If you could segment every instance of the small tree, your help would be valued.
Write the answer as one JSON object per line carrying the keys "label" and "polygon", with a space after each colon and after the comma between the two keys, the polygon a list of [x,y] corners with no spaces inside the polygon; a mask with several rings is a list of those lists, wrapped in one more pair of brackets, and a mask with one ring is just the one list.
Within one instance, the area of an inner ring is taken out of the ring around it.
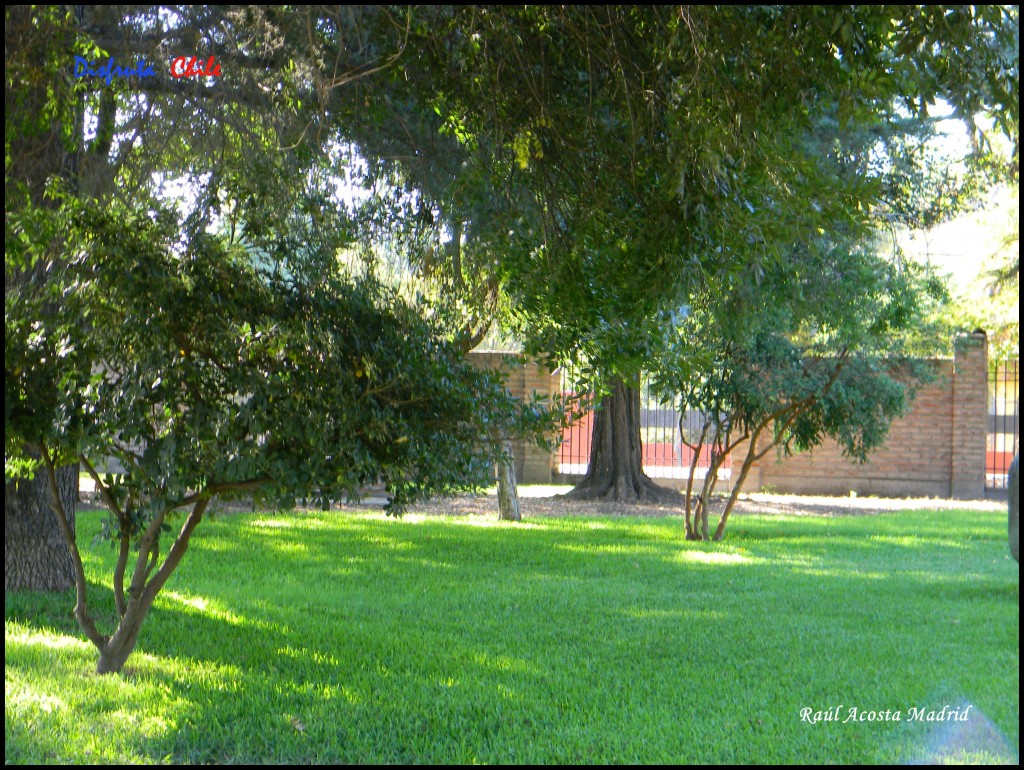
{"label": "small tree", "polygon": [[[88,604],[86,581],[68,511],[58,496],[54,511],[74,562],[78,624],[99,651],[98,672],[118,672],[131,652],[154,599],[182,559],[213,498],[243,492],[256,493],[285,506],[301,496],[322,502],[358,497],[360,487],[382,481],[388,486],[392,512],[423,495],[463,488],[482,482],[496,459],[491,434],[518,435],[542,424],[542,413],[517,403],[491,376],[473,369],[409,306],[373,281],[350,282],[320,264],[306,275],[294,254],[290,269],[262,269],[260,254],[204,232],[183,241],[175,218],[154,208],[141,210],[115,205],[106,211],[71,200],[55,215],[37,211],[21,217],[12,230],[23,235],[6,264],[46,263],[42,244],[76,244],[66,263],[52,262],[49,276],[5,293],[5,437],[8,460],[23,458],[22,445],[37,453],[42,474],[55,486],[57,466],[77,460],[92,477],[109,517],[105,529],[119,550],[112,585],[119,624],[109,635],[98,628]],[[100,465],[114,459],[125,471],[120,475],[101,475]],[[177,535],[169,534],[174,516],[185,513]]]}
{"label": "small tree", "polygon": [[[850,242],[793,250],[788,261],[765,266],[749,286],[741,280],[724,292],[704,291],[678,327],[676,345],[660,360],[654,379],[658,392],[703,415],[698,430],[688,430],[681,419],[680,434],[697,456],[707,447],[712,461],[699,491],[695,492],[695,460],[687,484],[685,524],[687,539],[722,540],[729,515],[752,465],[778,447],[784,454],[812,449],[828,438],[838,441],[846,457],[863,462],[884,440],[892,420],[902,415],[917,385],[933,376],[927,364],[906,359],[901,352],[911,344],[937,288],[922,280],[912,265],[893,262]],[[743,451],[726,506],[713,535],[709,525],[709,504],[723,463],[735,451]]]}
{"label": "small tree", "polygon": [[[828,437],[838,440],[846,457],[861,461],[884,440],[891,420],[903,414],[908,398],[907,386],[898,369],[866,357],[851,358],[848,349],[829,357],[809,357],[783,336],[758,338],[745,350],[730,349],[709,373],[688,383],[680,397],[683,407],[701,412],[703,418],[698,434],[688,440],[681,418],[680,433],[696,457],[709,446],[711,462],[699,492],[694,496],[696,461],[692,464],[686,491],[685,522],[687,540],[721,540],[730,514],[753,464],[778,447],[786,454],[812,449]],[[713,535],[709,528],[710,500],[725,460],[736,450],[742,451],[738,472],[734,460],[732,489]]]}

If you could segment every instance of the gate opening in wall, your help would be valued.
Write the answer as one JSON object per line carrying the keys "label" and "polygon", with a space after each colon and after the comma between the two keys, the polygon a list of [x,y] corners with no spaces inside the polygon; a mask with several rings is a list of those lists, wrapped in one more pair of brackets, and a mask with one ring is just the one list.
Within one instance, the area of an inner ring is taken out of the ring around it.
{"label": "gate opening in wall", "polygon": [[[695,481],[703,480],[710,466],[710,447],[705,446],[698,454],[686,443],[694,443],[704,419],[700,412],[682,409],[677,403],[661,401],[654,393],[645,377],[641,382],[641,403],[640,422],[643,470],[649,477],[685,481],[689,476],[691,466],[696,462]],[[586,474],[590,457],[595,403],[592,397],[585,397],[578,403],[576,419],[563,430],[558,462],[558,473],[567,476],[582,476]],[[574,394],[572,372],[562,370],[562,394],[568,398]],[[731,459],[727,458],[718,472],[722,481],[731,478]]]}
{"label": "gate opening in wall", "polygon": [[988,407],[986,447],[985,487],[987,491],[1006,490],[1008,469],[1014,456],[1019,450],[1019,360],[990,362],[988,376]]}

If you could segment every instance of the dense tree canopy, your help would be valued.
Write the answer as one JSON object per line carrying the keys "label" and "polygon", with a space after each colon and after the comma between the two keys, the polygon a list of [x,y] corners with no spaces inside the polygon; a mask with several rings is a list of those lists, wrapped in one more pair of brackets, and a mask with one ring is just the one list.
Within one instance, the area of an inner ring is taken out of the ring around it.
{"label": "dense tree canopy", "polygon": [[[673,309],[704,276],[786,257],[781,244],[805,241],[819,229],[870,225],[885,192],[897,207],[910,192],[878,184],[878,169],[862,167],[837,186],[834,170],[808,159],[803,139],[827,117],[850,129],[880,132],[892,140],[919,131],[907,118],[947,94],[965,117],[984,107],[996,110],[1008,132],[1016,132],[1014,33],[1017,18],[1013,9],[790,7],[643,7],[484,9],[468,7],[414,19],[407,46],[416,58],[399,62],[389,75],[402,83],[402,104],[418,99],[437,114],[430,121],[456,140],[441,144],[441,154],[451,158],[454,144],[463,149],[441,179],[447,200],[487,200],[467,227],[502,247],[490,252],[525,339],[539,351],[586,358],[606,379],[619,369],[630,375],[645,357],[661,310]],[[410,169],[438,159],[437,144],[418,143],[412,130],[406,133]],[[953,52],[969,46],[976,51],[966,67]]]}
{"label": "dense tree canopy", "polygon": [[[300,496],[330,503],[382,481],[396,510],[418,497],[482,483],[499,456],[492,436],[539,435],[545,414],[513,400],[493,378],[466,365],[422,313],[371,279],[343,275],[337,251],[352,240],[330,170],[333,149],[321,132],[331,90],[372,68],[360,51],[345,51],[345,70],[326,80],[317,39],[286,14],[287,37],[304,52],[301,61],[282,51],[274,12],[190,9],[179,12],[86,10],[92,17],[8,11],[8,207],[5,219],[5,460],[9,478],[33,467],[55,492],[59,465],[77,461],[95,480],[120,551],[113,582],[118,625],[111,635],[99,631],[87,604],[87,587],[75,541],[72,503],[57,496],[50,502],[73,562],[79,624],[100,652],[99,671],[118,671],[131,651],[153,599],[178,564],[214,496],[255,490],[285,505]],[[173,74],[73,80],[58,62],[69,39],[88,56],[103,52],[142,58],[182,46],[217,45],[224,69],[235,68],[221,83],[201,78],[175,82]],[[28,103],[43,110],[57,162],[32,166],[35,114],[22,114]],[[325,45],[339,45],[343,20],[305,18],[317,28],[333,31]],[[169,520],[179,508],[189,511],[176,538],[167,546]],[[190,186],[189,196],[159,194],[167,184]],[[103,476],[97,469],[114,462],[124,473]],[[95,120],[95,136],[86,142],[88,120]],[[69,173],[60,173],[64,158],[75,161]],[[312,110],[302,102],[319,94]]]}
{"label": "dense tree canopy", "polygon": [[[493,380],[464,363],[412,309],[382,288],[329,275],[309,283],[260,268],[249,251],[204,234],[181,244],[175,217],[114,207],[103,211],[70,203],[57,211],[68,231],[51,234],[62,242],[79,244],[39,287],[6,293],[6,434],[9,456],[26,444],[42,457],[47,473],[66,461],[79,461],[92,476],[111,516],[109,530],[121,548],[114,584],[121,625],[111,638],[97,632],[86,605],[84,578],[79,570],[78,620],[101,652],[100,671],[118,670],[133,646],[142,617],[183,554],[209,503],[216,495],[255,489],[288,506],[298,495],[324,502],[358,496],[360,488],[384,481],[396,507],[422,496],[484,482],[494,460],[490,437],[494,429],[513,436],[528,428],[521,407]],[[191,511],[161,564],[161,533],[175,510]],[[125,571],[131,547],[138,547],[137,565],[125,593]],[[116,459],[125,473],[102,477],[95,469]]]}
{"label": "dense tree canopy", "polygon": [[[379,81],[359,83],[371,104],[375,87],[385,87],[382,114],[395,123],[384,142],[360,126],[351,136],[370,157],[386,159],[457,227],[451,255],[486,276],[504,297],[511,327],[531,351],[574,363],[590,385],[609,396],[595,424],[595,457],[608,457],[607,470],[589,476],[580,493],[631,499],[657,493],[640,471],[636,374],[654,359],[678,311],[702,285],[743,286],[756,293],[765,273],[784,269],[793,245],[815,250],[825,233],[861,234],[911,218],[945,217],[962,189],[922,202],[917,187],[928,104],[945,97],[966,121],[988,108],[1016,151],[1018,74],[1016,9],[883,6],[641,7],[458,8],[418,13],[411,23],[405,57]],[[823,127],[831,122],[833,135],[859,133],[859,152],[850,152],[848,141],[828,143]]]}

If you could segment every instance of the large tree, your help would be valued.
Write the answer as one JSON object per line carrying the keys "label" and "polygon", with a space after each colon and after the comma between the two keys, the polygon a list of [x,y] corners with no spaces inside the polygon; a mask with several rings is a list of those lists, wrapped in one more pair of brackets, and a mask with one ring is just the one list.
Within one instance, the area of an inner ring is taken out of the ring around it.
{"label": "large tree", "polygon": [[[357,35],[362,17],[379,11],[309,11],[137,8],[87,11],[79,18],[55,12],[49,27],[27,10],[18,43],[37,37],[38,49],[8,64],[8,159],[31,126],[20,110],[32,109],[52,120],[57,140],[66,139],[88,185],[40,174],[55,202],[48,209],[26,194],[6,211],[5,453],[9,472],[35,465],[35,476],[55,488],[61,463],[80,461],[96,482],[120,550],[114,582],[118,626],[108,635],[92,620],[73,527],[73,500],[49,499],[50,515],[17,530],[9,522],[25,518],[25,509],[7,502],[8,532],[49,528],[64,540],[78,592],[77,620],[100,651],[100,671],[118,670],[131,651],[153,598],[179,562],[210,501],[217,495],[260,488],[284,503],[300,494],[328,501],[356,493],[361,484],[384,481],[397,507],[418,496],[480,481],[480,469],[495,462],[494,433],[513,435],[524,412],[487,378],[468,369],[439,338],[439,330],[370,279],[354,285],[338,276],[337,250],[351,239],[333,180],[330,105],[334,90],[386,63],[403,38],[400,25],[367,46]],[[154,75],[71,78],[65,51],[78,49],[96,70],[101,56],[125,64],[149,57]],[[164,68],[171,53],[215,47],[221,75],[180,79]],[[161,563],[161,535],[174,511],[191,510]],[[155,197],[168,181],[191,187],[172,204]],[[52,82],[32,101],[40,74],[28,65],[46,61]],[[106,479],[97,469],[112,458],[126,473]],[[8,557],[41,558],[8,547]],[[125,585],[131,549],[136,563]]]}
{"label": "large tree", "polygon": [[[448,8],[413,19],[404,58],[395,65],[403,109],[426,116],[462,150],[442,178],[443,198],[485,200],[487,205],[460,217],[460,230],[492,248],[479,249],[509,306],[513,328],[533,351],[578,364],[605,399],[595,424],[594,463],[576,494],[627,500],[659,494],[640,468],[637,375],[656,347],[665,321],[694,287],[786,258],[781,244],[805,242],[824,230],[869,223],[880,189],[865,175],[840,188],[805,160],[801,139],[822,115],[837,115],[845,126],[895,125],[940,96],[949,96],[961,116],[969,118],[982,108],[995,108],[1006,131],[1017,131],[1015,10],[1006,8],[772,7]],[[431,147],[411,133],[410,166],[421,165]]]}
{"label": "large tree", "polygon": [[[49,206],[44,194],[49,180],[55,177],[76,185],[78,154],[74,131],[68,119],[77,113],[77,102],[70,90],[52,86],[65,80],[64,63],[53,55],[54,50],[75,51],[75,36],[62,11],[54,7],[34,11],[30,6],[15,6],[5,10],[5,244],[11,243],[10,216],[24,207]],[[73,585],[73,563],[52,517],[49,485],[41,477],[33,481],[24,479],[18,483],[5,480],[5,590],[63,590]],[[71,465],[59,471],[57,485],[63,505],[73,511],[78,489],[77,469]],[[28,282],[42,280],[41,268],[29,270],[5,270],[5,293]],[[74,528],[73,513],[68,524]]]}
{"label": "large tree", "polygon": [[[238,233],[244,221],[263,228],[246,232],[256,242],[301,211],[308,215],[310,240],[331,260],[330,247],[346,229],[330,197],[326,174],[311,178],[317,157],[323,158],[324,105],[334,91],[386,64],[401,48],[403,33],[399,25],[391,35],[379,34],[369,50],[356,33],[366,17],[387,11],[332,9],[288,11],[272,8],[76,6],[13,6],[5,11],[5,223],[7,291],[27,280],[46,281],[46,260],[25,268],[10,264],[11,242],[34,235],[11,227],[17,217],[22,228],[36,209],[53,205],[43,193],[55,181],[83,200],[144,199],[169,180],[190,188],[182,203],[189,215],[181,224],[186,235],[200,232],[216,218]],[[5,484],[5,587],[51,589],[69,586],[74,574],[50,510],[50,490],[37,479]],[[204,52],[216,55],[217,77],[175,77],[171,65],[178,56],[197,57]],[[72,512],[77,486],[77,468],[60,468],[63,507]],[[143,74],[120,76],[140,63]],[[49,256],[59,264],[64,255],[59,247]],[[278,251],[295,250],[294,241]],[[280,262],[281,252],[268,257]]]}

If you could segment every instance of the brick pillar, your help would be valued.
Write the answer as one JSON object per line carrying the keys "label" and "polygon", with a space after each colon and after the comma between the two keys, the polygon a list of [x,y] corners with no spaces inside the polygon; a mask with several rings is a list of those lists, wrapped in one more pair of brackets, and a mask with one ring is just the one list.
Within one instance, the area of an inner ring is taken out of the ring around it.
{"label": "brick pillar", "polygon": [[[497,352],[482,352],[472,351],[466,358],[475,368],[497,370],[502,374],[505,385],[513,396],[522,400],[529,400],[534,393],[551,398],[560,391],[560,376],[552,372],[541,363],[527,360],[520,354],[508,354]],[[550,484],[552,479],[553,468],[557,467],[557,458],[552,450],[544,450],[520,438],[512,442],[516,477],[520,484]],[[553,445],[556,437],[551,436]],[[513,363],[511,359],[516,359],[517,363]]]}
{"label": "brick pillar", "polygon": [[984,497],[986,450],[987,413],[987,340],[984,333],[958,335],[954,342],[952,457],[950,473],[950,497],[956,499],[976,499]]}
{"label": "brick pillar", "polygon": [[[551,449],[543,449],[530,442],[520,441],[516,448],[517,458],[522,457],[523,462],[521,471],[520,482],[526,484],[551,484],[557,464],[556,436],[550,436]],[[535,394],[549,398],[547,403],[560,392],[561,382],[560,374],[553,372],[545,365],[536,361],[526,361],[523,367],[522,392],[515,394],[527,401]]]}

